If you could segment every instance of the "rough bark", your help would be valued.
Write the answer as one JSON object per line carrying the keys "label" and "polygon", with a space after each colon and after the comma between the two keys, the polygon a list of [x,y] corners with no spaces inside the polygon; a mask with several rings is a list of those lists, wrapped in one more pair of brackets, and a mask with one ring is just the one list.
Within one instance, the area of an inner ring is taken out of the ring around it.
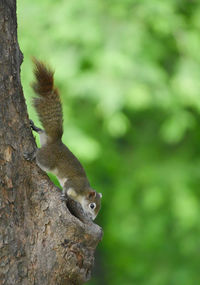
{"label": "rough bark", "polygon": [[20,68],[23,58],[18,45],[17,36],[16,7],[15,0],[0,0],[0,7],[0,284],[22,284],[40,284],[47,285],[81,284],[87,281],[90,277],[94,259],[94,251],[103,234],[100,227],[87,220],[77,203],[68,200],[68,208],[60,199],[60,194],[58,190],[48,178],[46,174],[39,169],[34,162],[27,161],[24,156],[25,153],[31,153],[36,147],[29,125],[29,121],[20,81]]}

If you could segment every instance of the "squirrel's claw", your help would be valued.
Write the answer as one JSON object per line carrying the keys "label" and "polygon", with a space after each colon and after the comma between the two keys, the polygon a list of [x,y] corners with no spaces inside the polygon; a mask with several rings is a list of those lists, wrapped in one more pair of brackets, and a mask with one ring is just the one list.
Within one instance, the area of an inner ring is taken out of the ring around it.
{"label": "squirrel's claw", "polygon": [[65,201],[65,203],[68,199],[67,195],[64,193],[62,193],[60,197],[61,199],[61,201]]}
{"label": "squirrel's claw", "polygon": [[31,152],[30,153],[26,152],[23,153],[23,156],[26,160],[31,162],[35,159],[36,155],[36,150],[35,150]]}
{"label": "squirrel's claw", "polygon": [[37,132],[39,132],[43,130],[35,126],[34,122],[31,120],[30,121],[30,126],[32,129],[33,130]]}

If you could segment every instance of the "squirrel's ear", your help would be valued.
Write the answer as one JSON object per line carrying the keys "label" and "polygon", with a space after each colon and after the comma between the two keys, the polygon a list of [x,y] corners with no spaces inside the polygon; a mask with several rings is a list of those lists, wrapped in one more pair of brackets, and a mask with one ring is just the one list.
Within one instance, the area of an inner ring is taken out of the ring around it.
{"label": "squirrel's ear", "polygon": [[102,193],[99,193],[100,198],[102,198]]}
{"label": "squirrel's ear", "polygon": [[90,191],[88,194],[88,198],[91,199],[96,197],[96,191]]}

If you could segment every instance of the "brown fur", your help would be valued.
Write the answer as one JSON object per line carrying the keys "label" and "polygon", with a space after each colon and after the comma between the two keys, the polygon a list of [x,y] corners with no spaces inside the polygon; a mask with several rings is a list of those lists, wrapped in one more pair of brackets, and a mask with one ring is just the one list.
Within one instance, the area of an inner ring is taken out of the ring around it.
{"label": "brown fur", "polygon": [[35,65],[34,72],[36,80],[32,85],[34,90],[39,96],[33,99],[33,103],[39,116],[39,118],[44,128],[46,133],[51,141],[55,141],[62,138],[63,130],[62,124],[63,124],[62,108],[60,98],[58,91],[54,86],[54,81],[53,76],[54,72],[43,63],[34,59],[33,60]]}

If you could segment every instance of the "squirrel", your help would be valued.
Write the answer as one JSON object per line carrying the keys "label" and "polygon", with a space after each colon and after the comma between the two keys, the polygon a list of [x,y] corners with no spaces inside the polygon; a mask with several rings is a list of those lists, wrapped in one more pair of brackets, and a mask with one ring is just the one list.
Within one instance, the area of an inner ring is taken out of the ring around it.
{"label": "squirrel", "polygon": [[91,219],[95,219],[100,209],[102,194],[97,192],[93,189],[91,187],[83,167],[76,157],[62,141],[63,127],[63,122],[62,107],[58,89],[54,85],[54,72],[46,65],[42,62],[33,58],[35,81],[32,85],[33,90],[39,96],[33,99],[33,104],[36,110],[44,130],[36,127],[31,120],[31,128],[38,133],[40,137],[41,148],[37,149],[36,154],[36,163],[42,170],[50,172],[57,176],[59,182],[63,189],[62,196],[63,200],[67,196],[80,203],[84,211]]}

